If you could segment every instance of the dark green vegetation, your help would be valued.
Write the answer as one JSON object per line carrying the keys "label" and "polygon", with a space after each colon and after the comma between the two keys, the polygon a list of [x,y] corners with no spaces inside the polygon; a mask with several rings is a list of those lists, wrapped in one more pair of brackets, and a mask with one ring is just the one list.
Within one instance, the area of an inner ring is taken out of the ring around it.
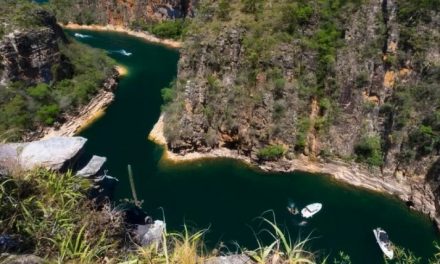
{"label": "dark green vegetation", "polygon": [[[62,122],[61,114],[76,112],[80,106],[87,104],[93,96],[102,88],[104,80],[113,74],[114,61],[108,58],[104,52],[83,45],[72,39],[66,40],[63,34],[55,32],[60,35],[52,35],[46,31],[53,26],[44,22],[44,18],[36,13],[41,9],[26,1],[13,1],[2,4],[0,8],[5,15],[1,18],[7,20],[7,26],[2,28],[8,32],[14,30],[20,30],[25,37],[12,40],[20,43],[15,45],[30,45],[25,42],[26,35],[32,36],[40,33],[40,39],[36,38],[32,39],[33,43],[27,48],[22,48],[15,56],[21,57],[20,68],[21,72],[7,80],[6,87],[0,86],[0,138],[8,140],[17,140],[30,131],[42,126],[52,125],[57,121]],[[30,65],[41,63],[41,68],[47,68],[47,71],[42,71],[42,78],[32,77],[35,72],[41,70]],[[43,57],[36,56],[37,50],[33,50],[33,45],[47,52]],[[0,55],[0,62],[4,60],[3,56],[11,56],[6,48]],[[11,67],[10,72],[15,69],[11,66],[4,67]],[[6,43],[10,40],[2,39]],[[55,46],[49,43],[53,41]]]}
{"label": "dark green vegetation", "polygon": [[284,155],[285,150],[283,146],[281,145],[274,145],[272,146],[268,146],[259,150],[258,154],[257,154],[260,159],[263,160],[274,160],[278,159]]}
{"label": "dark green vegetation", "polygon": [[35,5],[29,1],[19,0],[20,1],[8,0],[3,0],[0,6],[0,12],[3,14],[0,18],[0,38],[2,38],[4,34],[8,33],[12,31],[17,27],[32,29],[36,29],[44,26],[42,22],[35,14]]}
{"label": "dark green vegetation", "polygon": [[[168,103],[166,129],[170,147],[176,151],[216,148],[221,143],[255,159],[259,158],[258,152],[267,146],[282,143],[288,146],[283,156],[292,157],[302,154],[312,157],[324,157],[333,159],[354,160],[369,166],[386,168],[390,173],[400,169],[408,174],[425,175],[435,161],[440,148],[436,118],[440,100],[439,87],[440,75],[438,15],[440,10],[440,0],[414,1],[407,0],[387,1],[352,0],[338,1],[261,1],[255,0],[233,1],[206,1],[200,1],[199,13],[187,30],[185,46],[182,51],[181,69],[175,87],[175,101]],[[205,100],[198,101],[196,94],[200,93]],[[211,86],[214,77],[216,86]]]}
{"label": "dark green vegetation", "polygon": [[[176,51],[153,45],[149,45],[142,41],[125,35],[99,32],[80,31],[94,37],[81,40],[95,47],[110,50],[124,49],[133,52],[133,56],[127,57],[115,53],[110,55],[128,69],[128,75],[122,79],[116,92],[116,99],[106,111],[104,116],[81,134],[88,139],[85,154],[106,156],[108,160],[107,166],[110,175],[118,177],[120,181],[115,194],[114,200],[132,197],[127,174],[127,163],[132,165],[138,199],[143,201],[143,208],[156,219],[162,219],[164,211],[169,232],[184,232],[183,223],[203,229],[209,227],[204,240],[208,249],[214,249],[221,240],[231,251],[235,251],[234,240],[244,249],[254,249],[259,247],[252,232],[268,226],[260,226],[256,218],[268,209],[273,209],[276,214],[278,224],[289,233],[294,242],[298,237],[304,238],[311,233],[313,238],[306,248],[319,254],[319,259],[330,254],[329,263],[342,251],[346,252],[355,264],[381,263],[383,258],[371,230],[378,226],[385,228],[396,245],[412,251],[426,262],[436,251],[432,242],[439,239],[435,229],[428,219],[410,210],[402,203],[389,197],[338,184],[324,176],[301,173],[263,173],[232,160],[217,159],[177,164],[161,161],[162,149],[145,138],[159,117],[163,94],[166,101],[175,97],[174,90],[167,89],[161,93],[161,87],[174,87],[177,83],[168,84],[176,75],[176,67],[179,55]],[[325,208],[304,227],[298,227],[299,220],[287,213],[286,207],[290,199],[299,207],[314,202],[322,202]],[[214,76],[206,79],[212,92],[221,89],[219,79]],[[269,246],[274,240],[263,235],[263,246]],[[304,119],[304,127],[309,121]],[[318,103],[325,105],[325,101]]]}
{"label": "dark green vegetation", "polygon": [[[175,12],[183,15],[171,19],[161,19],[154,15],[158,12],[156,8],[161,7],[160,3],[151,3],[148,1],[137,1],[135,5],[130,5],[122,1],[114,1],[107,3],[109,7],[103,8],[102,1],[92,1],[75,3],[75,1],[65,0],[50,0],[48,6],[56,14],[58,19],[63,23],[72,22],[85,25],[96,24],[104,25],[109,24],[122,25],[133,30],[147,31],[161,38],[181,39],[185,32],[190,22],[185,16],[185,10],[181,10],[184,5],[177,2],[174,7]],[[164,1],[163,6],[169,7],[169,3]],[[152,14],[146,11],[152,9]]]}
{"label": "dark green vegetation", "polygon": [[132,22],[130,28],[136,30],[140,30],[147,31],[161,38],[179,39],[183,36],[186,31],[189,24],[189,20],[179,19],[174,20],[167,20],[160,22],[153,22],[145,23],[137,21]]}

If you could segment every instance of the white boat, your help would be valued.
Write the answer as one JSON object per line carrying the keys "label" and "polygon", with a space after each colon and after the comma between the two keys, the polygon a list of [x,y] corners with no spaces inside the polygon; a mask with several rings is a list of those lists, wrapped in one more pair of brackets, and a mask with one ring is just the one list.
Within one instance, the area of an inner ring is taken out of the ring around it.
{"label": "white boat", "polygon": [[301,215],[305,218],[309,218],[316,214],[317,213],[322,209],[322,204],[320,203],[313,203],[308,205],[301,210]]}
{"label": "white boat", "polygon": [[125,51],[127,50],[122,49],[121,51],[120,49],[120,53],[125,56],[131,56],[132,54],[132,53]]}
{"label": "white boat", "polygon": [[91,36],[90,35],[86,35],[78,33],[75,33],[74,36],[78,38],[91,38]]}
{"label": "white boat", "polygon": [[387,258],[391,259],[389,260],[393,259],[394,254],[393,251],[393,247],[391,242],[389,239],[388,235],[382,228],[378,227],[379,228],[373,229],[373,232],[377,242],[379,245],[381,249]]}

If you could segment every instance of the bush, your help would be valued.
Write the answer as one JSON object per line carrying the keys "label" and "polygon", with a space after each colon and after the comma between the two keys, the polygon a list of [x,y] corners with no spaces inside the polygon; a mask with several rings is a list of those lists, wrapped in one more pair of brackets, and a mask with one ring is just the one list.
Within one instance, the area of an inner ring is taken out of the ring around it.
{"label": "bush", "polygon": [[268,161],[280,159],[284,154],[285,153],[285,149],[284,146],[280,145],[271,145],[273,146],[268,146],[263,148],[258,151],[257,155],[260,160],[263,160]]}
{"label": "bush", "polygon": [[259,11],[261,10],[263,2],[262,0],[242,0],[243,7],[242,10],[243,12],[255,14]]}
{"label": "bush", "polygon": [[286,31],[290,34],[294,34],[297,28],[304,25],[308,23],[310,19],[314,12],[312,7],[302,1],[300,1],[304,3],[293,3],[289,5],[283,9],[282,18],[282,24],[286,25]]}
{"label": "bush", "polygon": [[276,99],[282,98],[285,86],[285,79],[283,78],[279,78],[274,81],[274,94]]}
{"label": "bush", "polygon": [[54,122],[60,111],[58,105],[54,104],[49,104],[51,105],[47,105],[43,106],[38,110],[36,114],[38,118],[40,121],[41,122],[46,125],[52,125]]}
{"label": "bush", "polygon": [[170,102],[174,100],[176,94],[174,89],[172,88],[164,87],[166,88],[161,89],[161,95],[163,100],[165,104]]}
{"label": "bush", "polygon": [[166,38],[177,39],[181,37],[184,31],[185,25],[184,21],[182,20],[166,20],[154,25],[152,28],[152,33],[157,36],[162,38]]}
{"label": "bush", "polygon": [[371,166],[379,166],[383,165],[383,154],[382,154],[380,138],[377,136],[363,136],[360,140],[355,146],[355,153],[357,156],[357,162],[363,162]]}
{"label": "bush", "polygon": [[230,20],[230,15],[231,9],[230,5],[229,0],[221,0],[218,5],[218,16],[220,19],[221,20],[226,21]]}

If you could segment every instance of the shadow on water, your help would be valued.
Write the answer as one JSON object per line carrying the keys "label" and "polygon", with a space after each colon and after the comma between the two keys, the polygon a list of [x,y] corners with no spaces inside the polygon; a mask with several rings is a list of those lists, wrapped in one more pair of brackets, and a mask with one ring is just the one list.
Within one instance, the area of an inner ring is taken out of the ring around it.
{"label": "shadow on water", "polygon": [[[431,222],[425,217],[411,211],[401,202],[389,197],[335,183],[326,176],[303,173],[264,173],[229,159],[206,160],[174,165],[161,161],[162,148],[148,141],[146,136],[159,117],[161,102],[160,89],[166,86],[176,75],[178,52],[159,46],[145,43],[141,40],[122,34],[103,32],[80,31],[94,37],[78,39],[94,47],[110,50],[124,50],[133,54],[129,57],[119,53],[109,53],[113,58],[128,69],[128,76],[122,79],[116,93],[116,99],[105,115],[80,135],[89,139],[86,151],[89,155],[95,154],[108,157],[107,167],[111,175],[116,176],[121,180],[115,194],[115,200],[131,197],[127,174],[127,163],[132,165],[139,199],[144,200],[144,209],[155,217],[162,218],[160,207],[164,209],[169,229],[181,229],[184,222],[202,228],[210,227],[207,239],[211,246],[221,241],[229,243],[236,240],[241,246],[249,248],[257,246],[251,229],[258,230],[259,226],[255,218],[271,208],[276,214],[278,223],[284,224],[294,239],[299,235],[304,237],[311,233],[315,239],[311,242],[312,249],[320,249],[322,254],[336,254],[342,250],[350,255],[354,263],[379,263],[382,257],[371,230],[378,226],[385,228],[395,243],[412,250],[418,255],[425,257],[432,255],[434,249],[432,242],[439,238]],[[301,207],[314,202],[323,202],[323,209],[304,226],[298,226],[298,221],[285,209],[290,201]],[[76,31],[67,31],[73,36]]]}

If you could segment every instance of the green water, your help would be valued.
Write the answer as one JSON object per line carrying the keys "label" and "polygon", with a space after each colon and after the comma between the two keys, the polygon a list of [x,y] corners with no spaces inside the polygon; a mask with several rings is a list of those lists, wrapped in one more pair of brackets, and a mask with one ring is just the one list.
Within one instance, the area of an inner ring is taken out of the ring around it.
{"label": "green water", "polygon": [[[200,228],[210,228],[207,238],[210,245],[215,245],[220,241],[225,241],[231,250],[236,250],[231,242],[236,241],[243,247],[253,248],[256,244],[252,230],[259,230],[259,221],[254,219],[270,208],[275,212],[278,222],[286,227],[294,239],[300,236],[304,237],[311,233],[314,239],[309,246],[324,255],[333,255],[342,250],[350,255],[354,263],[380,263],[382,255],[373,237],[372,228],[380,226],[386,229],[394,243],[412,250],[419,256],[431,256],[434,250],[432,242],[439,238],[432,223],[425,217],[408,210],[404,204],[392,198],[336,183],[327,177],[302,173],[264,173],[246,166],[236,161],[223,159],[193,162],[182,165],[167,165],[160,161],[162,149],[147,140],[147,135],[159,117],[161,104],[160,89],[165,86],[175,77],[178,55],[176,51],[159,46],[148,44],[140,40],[122,34],[81,31],[94,37],[80,40],[93,46],[107,50],[125,50],[134,54],[128,57],[117,53],[109,54],[129,70],[129,75],[122,79],[116,93],[116,100],[108,109],[106,115],[81,134],[89,140],[86,152],[108,157],[107,167],[111,175],[117,176],[120,180],[114,199],[131,197],[127,175],[127,163],[133,166],[138,196],[144,200],[144,208],[150,214],[161,219],[163,207],[169,229],[181,229],[183,223]],[[305,227],[297,226],[292,216],[287,213],[286,206],[290,199],[300,206],[315,202],[322,202],[324,207]]]}

